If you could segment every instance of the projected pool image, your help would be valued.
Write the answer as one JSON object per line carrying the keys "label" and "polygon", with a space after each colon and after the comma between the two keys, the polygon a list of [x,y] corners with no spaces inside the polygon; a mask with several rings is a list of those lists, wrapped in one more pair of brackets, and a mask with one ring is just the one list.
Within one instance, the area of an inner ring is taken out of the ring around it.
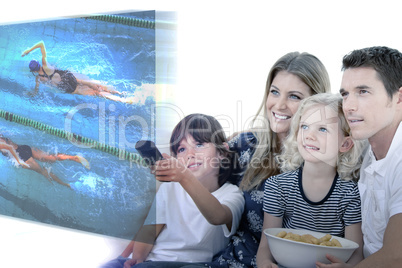
{"label": "projected pool image", "polygon": [[[155,43],[154,12],[149,11],[112,15],[102,15],[7,25],[0,25],[0,150],[0,214],[43,223],[127,239],[131,239],[142,223],[153,200],[155,189],[155,180],[147,168],[141,165],[141,160],[134,148],[136,141],[155,138],[154,114],[155,104],[154,88],[155,80]],[[23,56],[23,52],[41,41],[45,44],[47,63],[57,69],[70,71],[78,81],[89,82],[96,86],[95,90],[68,92],[52,83],[36,83],[38,73],[30,72],[29,63],[35,59],[42,66],[42,51],[38,47]],[[23,169],[7,147],[12,143],[19,158],[34,159],[39,167],[33,164]]]}

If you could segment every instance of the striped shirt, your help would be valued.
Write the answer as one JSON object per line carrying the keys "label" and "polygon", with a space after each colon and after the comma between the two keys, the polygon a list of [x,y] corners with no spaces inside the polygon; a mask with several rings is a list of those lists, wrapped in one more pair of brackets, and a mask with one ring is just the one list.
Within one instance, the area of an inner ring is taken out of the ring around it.
{"label": "striped shirt", "polygon": [[361,222],[361,208],[359,191],[356,183],[352,181],[347,181],[341,180],[337,174],[331,187],[324,199],[318,202],[311,202],[304,194],[302,186],[302,167],[297,170],[270,177],[265,181],[263,208],[264,212],[283,219],[282,224],[282,228],[303,229],[326,233],[337,236],[344,237],[345,226]]}

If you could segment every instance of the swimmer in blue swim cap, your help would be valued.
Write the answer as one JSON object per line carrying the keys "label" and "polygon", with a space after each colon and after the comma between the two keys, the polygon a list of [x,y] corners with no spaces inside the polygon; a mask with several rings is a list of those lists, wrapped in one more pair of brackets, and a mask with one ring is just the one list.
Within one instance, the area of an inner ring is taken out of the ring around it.
{"label": "swimmer in blue swim cap", "polygon": [[47,53],[44,42],[40,41],[30,48],[24,51],[21,56],[23,57],[27,55],[31,52],[39,48],[42,55],[42,60],[41,64],[38,60],[30,60],[29,67],[30,71],[34,74],[36,83],[34,95],[38,93],[40,83],[45,83],[53,86],[65,93],[84,95],[100,96],[112,100],[127,103],[132,103],[136,101],[130,98],[125,98],[115,95],[123,95],[111,87],[98,83],[77,78],[73,73],[68,70],[61,70],[47,63]]}
{"label": "swimmer in blue swim cap", "polygon": [[40,70],[40,65],[39,61],[35,60],[31,60],[30,64],[29,62],[29,67],[31,72],[36,72]]}

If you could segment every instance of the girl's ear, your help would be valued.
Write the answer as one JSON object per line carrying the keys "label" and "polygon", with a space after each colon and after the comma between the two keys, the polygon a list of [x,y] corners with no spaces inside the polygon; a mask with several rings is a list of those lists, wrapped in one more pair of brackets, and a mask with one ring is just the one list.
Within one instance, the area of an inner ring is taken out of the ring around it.
{"label": "girl's ear", "polygon": [[354,143],[350,136],[347,136],[343,139],[342,144],[340,148],[340,152],[343,153],[348,151],[353,147]]}

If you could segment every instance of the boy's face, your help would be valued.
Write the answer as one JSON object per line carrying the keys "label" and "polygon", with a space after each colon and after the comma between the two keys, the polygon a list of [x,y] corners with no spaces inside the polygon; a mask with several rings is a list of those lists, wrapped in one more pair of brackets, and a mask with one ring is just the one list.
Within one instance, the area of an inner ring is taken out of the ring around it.
{"label": "boy's face", "polygon": [[198,180],[217,180],[219,172],[220,164],[220,156],[218,151],[215,146],[211,143],[200,143],[195,140],[191,135],[187,135],[186,137],[181,140],[177,152],[177,159],[191,171]]}
{"label": "boy's face", "polygon": [[343,74],[340,92],[343,97],[343,109],[346,118],[351,129],[352,135],[355,139],[369,139],[370,142],[375,140],[387,138],[395,129],[394,120],[397,110],[396,110],[398,98],[394,97],[392,101],[388,96],[384,85],[377,73],[373,68],[369,67],[347,68]]}

